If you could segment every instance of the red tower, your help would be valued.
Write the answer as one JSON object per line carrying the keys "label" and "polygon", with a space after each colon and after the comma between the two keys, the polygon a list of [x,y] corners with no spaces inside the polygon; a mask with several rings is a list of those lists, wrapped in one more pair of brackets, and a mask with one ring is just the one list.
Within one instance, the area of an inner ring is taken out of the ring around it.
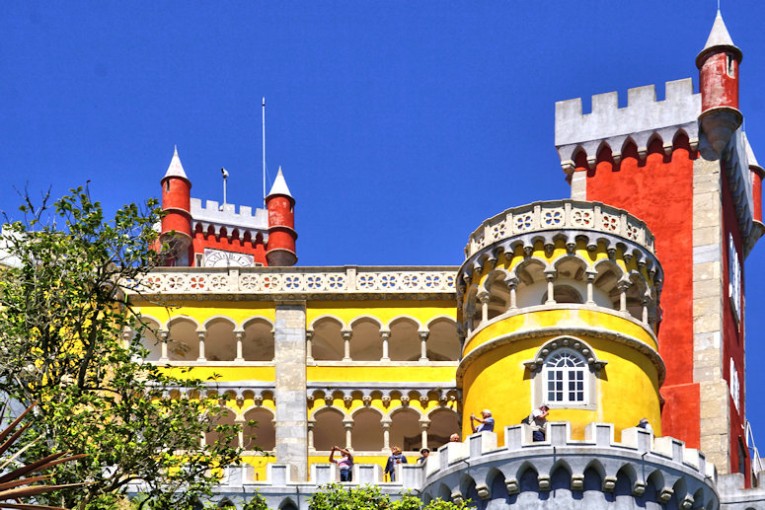
{"label": "red tower", "polygon": [[191,181],[187,178],[180,160],[176,146],[170,165],[161,181],[162,191],[161,207],[165,214],[161,223],[161,242],[168,245],[169,251],[165,263],[171,266],[189,266],[191,260],[192,222],[190,200]]}
{"label": "red tower", "polygon": [[735,131],[741,126],[743,118],[739,109],[739,72],[738,68],[742,58],[742,52],[733,43],[719,11],[718,11],[711,31],[705,46],[696,58],[696,64],[700,72],[700,87],[702,102],[701,113],[699,120],[705,137],[714,152],[706,152],[703,140],[700,148],[704,153],[704,158],[715,160],[719,158]]}
{"label": "red tower", "polygon": [[292,266],[297,262],[296,245],[297,234],[294,228],[294,208],[295,202],[288,188],[280,167],[271,189],[266,199],[266,205],[268,212],[268,237],[266,257],[269,266]]}
{"label": "red tower", "polygon": [[722,473],[740,471],[749,477],[749,462],[744,435],[744,338],[743,261],[763,233],[760,200],[762,172],[741,129],[742,116],[738,109],[738,67],[742,52],[734,46],[719,12],[706,44],[697,59],[701,77],[701,92],[694,95],[690,79],[666,83],[665,99],[657,102],[654,86],[629,89],[627,106],[620,108],[616,92],[592,97],[592,113],[583,114],[581,99],[559,102],[556,106],[556,144],[575,199],[598,201],[627,210],[646,222],[656,239],[656,252],[665,272],[662,296],[663,315],[658,336],[660,353],[666,365],[666,378],[663,385],[662,433],[684,440],[688,446],[700,448]]}

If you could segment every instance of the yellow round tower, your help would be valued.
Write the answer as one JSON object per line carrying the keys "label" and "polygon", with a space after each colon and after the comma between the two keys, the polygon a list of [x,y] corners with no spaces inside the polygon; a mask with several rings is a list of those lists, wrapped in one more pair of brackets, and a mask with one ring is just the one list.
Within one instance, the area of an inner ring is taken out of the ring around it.
{"label": "yellow round tower", "polygon": [[623,211],[600,203],[562,200],[537,203],[510,209],[484,222],[470,237],[466,250],[466,260],[458,272],[458,314],[464,345],[456,381],[463,394],[463,437],[471,433],[469,416],[490,408],[498,428],[517,424],[534,409],[546,404],[550,409],[548,421],[570,421],[574,437],[583,437],[586,424],[594,422],[614,423],[618,440],[622,429],[635,426],[645,416],[658,436],[661,432],[659,389],[664,377],[664,365],[658,353],[656,332],[660,318],[659,297],[663,273],[654,252],[654,238],[643,222]]}

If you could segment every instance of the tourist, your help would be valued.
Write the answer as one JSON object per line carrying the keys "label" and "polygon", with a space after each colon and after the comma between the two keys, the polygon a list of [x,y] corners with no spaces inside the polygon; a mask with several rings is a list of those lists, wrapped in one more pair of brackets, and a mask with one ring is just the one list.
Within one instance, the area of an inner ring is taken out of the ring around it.
{"label": "tourist", "polygon": [[401,464],[407,464],[408,462],[406,458],[403,454],[398,446],[394,446],[392,449],[392,454],[388,459],[386,465],[384,473],[389,476],[389,480],[392,482],[395,481],[396,473],[397,466]]}
{"label": "tourist", "polygon": [[420,451],[421,455],[417,460],[417,464],[424,464],[426,463],[429,456],[430,450],[427,448],[422,448]]}
{"label": "tourist", "polygon": [[[483,432],[493,432],[495,423],[490,410],[485,408],[481,413],[482,417],[480,418],[476,417],[473,413],[470,417],[471,423],[471,427],[474,433]],[[475,426],[475,422],[479,422],[479,425]]]}
{"label": "tourist", "polygon": [[547,405],[543,405],[536,409],[523,421],[532,428],[532,438],[534,442],[544,441],[546,437],[547,416],[549,413],[549,408]]}
{"label": "tourist", "polygon": [[[340,472],[340,482],[352,482],[353,455],[346,449],[344,449],[337,446],[333,446],[328,462],[336,464]],[[333,458],[336,452],[340,452],[342,456],[338,459]]]}

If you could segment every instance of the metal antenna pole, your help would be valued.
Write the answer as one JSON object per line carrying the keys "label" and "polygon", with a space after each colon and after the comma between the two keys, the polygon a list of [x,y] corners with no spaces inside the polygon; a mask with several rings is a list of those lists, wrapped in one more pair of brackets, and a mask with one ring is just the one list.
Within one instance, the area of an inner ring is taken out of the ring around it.
{"label": "metal antenna pole", "polygon": [[266,134],[266,100],[264,96],[262,99],[262,169],[263,191],[263,202],[265,208],[266,200]]}

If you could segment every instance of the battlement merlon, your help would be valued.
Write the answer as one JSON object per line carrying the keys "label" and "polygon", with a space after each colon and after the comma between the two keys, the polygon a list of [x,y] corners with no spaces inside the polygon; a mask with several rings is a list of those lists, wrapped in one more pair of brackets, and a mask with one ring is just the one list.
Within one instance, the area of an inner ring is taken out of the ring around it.
{"label": "battlement merlon", "polygon": [[234,229],[240,230],[242,235],[249,231],[253,239],[260,233],[266,239],[268,228],[268,211],[261,208],[255,208],[254,213],[252,208],[248,206],[239,206],[238,213],[236,204],[226,204],[220,205],[217,201],[209,200],[203,205],[201,199],[191,197],[190,204],[193,228],[198,224],[202,224],[202,230],[206,232],[211,225],[214,229],[216,236],[220,234],[221,227],[225,227],[229,236]]}
{"label": "battlement merlon", "polygon": [[594,165],[598,150],[604,141],[610,146],[616,160],[620,158],[622,146],[629,137],[637,144],[639,153],[644,153],[654,133],[660,136],[665,147],[671,148],[676,133],[682,129],[688,136],[691,146],[695,148],[698,143],[699,133],[697,120],[701,110],[701,95],[693,92],[692,79],[688,78],[665,83],[665,100],[657,101],[655,86],[651,85],[629,89],[627,95],[627,107],[618,107],[618,92],[611,92],[592,96],[592,113],[583,114],[581,98],[557,102],[555,121],[555,142],[564,171],[570,173],[573,169],[573,157],[579,146],[585,150],[590,165]]}

